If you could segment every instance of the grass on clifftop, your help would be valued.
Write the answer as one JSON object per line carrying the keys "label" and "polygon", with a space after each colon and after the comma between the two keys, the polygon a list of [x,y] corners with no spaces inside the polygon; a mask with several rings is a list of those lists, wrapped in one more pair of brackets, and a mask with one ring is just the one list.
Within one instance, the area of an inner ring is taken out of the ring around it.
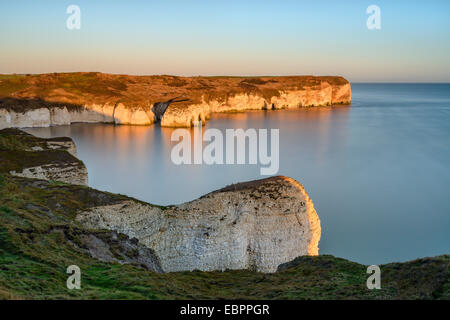
{"label": "grass on clifftop", "polygon": [[[289,263],[284,271],[271,274],[265,274],[247,271],[207,272],[182,272],[163,274],[149,271],[136,264],[124,264],[103,262],[92,257],[84,250],[82,237],[93,232],[107,234],[112,232],[107,230],[87,230],[74,220],[78,211],[98,206],[114,204],[131,199],[125,196],[100,191],[84,186],[71,185],[58,182],[23,178],[11,176],[8,172],[17,165],[26,166],[56,161],[74,161],[67,151],[26,151],[37,146],[45,149],[47,140],[24,134],[17,130],[10,129],[0,131],[0,298],[7,299],[400,299],[450,299],[450,288],[448,268],[450,260],[449,255],[381,266],[382,274],[382,290],[367,290],[366,285],[366,266],[331,256],[300,257]],[[81,290],[67,290],[66,285],[66,267],[77,264],[82,270]],[[248,186],[250,182],[227,187],[232,189]],[[112,240],[108,245],[113,253],[117,251]],[[123,261],[119,256],[115,256],[119,261]]]}
{"label": "grass on clifftop", "polygon": [[[26,133],[17,129],[4,129],[0,131],[0,172],[4,172],[7,173],[11,171],[21,172],[25,168],[34,167],[44,165],[58,164],[60,166],[67,164],[77,164],[82,165],[81,161],[69,153],[64,150],[55,150],[47,146],[47,141],[53,141],[56,139],[42,139]],[[58,138],[59,141],[68,140],[65,138]],[[32,148],[37,148],[41,151],[32,151]]]}
{"label": "grass on clifftop", "polygon": [[120,102],[131,108],[139,107],[145,109],[156,103],[178,98],[180,101],[172,103],[172,107],[184,108],[188,105],[200,103],[211,100],[225,101],[230,97],[243,93],[257,95],[264,98],[268,101],[273,97],[279,95],[281,91],[298,90],[309,88],[318,89],[325,83],[335,86],[345,85],[349,82],[341,77],[290,76],[274,77],[181,77],[165,75],[153,76],[139,76],[106,74],[95,72],[81,72],[77,73],[57,73],[26,75],[0,75],[0,107],[17,112],[22,112],[50,105],[54,107],[66,107],[71,110],[77,110],[86,104],[115,105]]}
{"label": "grass on clifftop", "polygon": [[[0,298],[9,299],[237,299],[395,299],[399,298],[418,299],[449,299],[449,289],[448,266],[450,259],[448,255],[399,264],[382,265],[382,290],[367,290],[366,285],[366,266],[331,256],[301,257],[292,262],[285,271],[272,274],[265,274],[247,271],[205,272],[181,272],[165,274],[151,272],[134,265],[101,262],[76,249],[72,243],[77,243],[77,230],[83,228],[74,221],[77,210],[122,200],[124,197],[94,190],[86,187],[15,177],[0,173]],[[81,290],[67,290],[66,285],[66,268],[74,263],[82,269]],[[51,231],[63,226],[68,228],[71,240],[64,233]]]}

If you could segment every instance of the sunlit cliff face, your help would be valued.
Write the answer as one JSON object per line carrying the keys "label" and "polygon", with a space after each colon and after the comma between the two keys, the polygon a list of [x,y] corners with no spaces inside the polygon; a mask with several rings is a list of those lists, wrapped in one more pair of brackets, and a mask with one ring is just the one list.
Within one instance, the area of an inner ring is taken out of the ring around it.
{"label": "sunlit cliff face", "polygon": [[308,245],[308,255],[317,256],[319,252],[319,248],[318,245],[320,240],[321,234],[321,229],[320,220],[318,215],[315,209],[312,201],[305,190],[305,189],[300,183],[293,179],[289,177],[281,177],[286,181],[290,182],[293,185],[298,188],[299,192],[305,195],[306,200],[307,204],[306,209],[307,207],[307,216],[309,221],[312,237]]}
{"label": "sunlit cliff face", "polygon": [[311,200],[299,183],[289,177],[277,176],[269,178],[230,185],[224,188],[209,193],[195,200],[178,205],[162,208],[129,199],[115,204],[90,208],[78,214],[77,220],[88,227],[114,230],[136,238],[145,246],[154,250],[160,260],[162,269],[167,272],[194,270],[210,271],[232,269],[246,269],[261,272],[275,272],[280,264],[290,261],[299,256],[317,255],[321,229],[320,222]]}
{"label": "sunlit cliff face", "polygon": [[[312,107],[351,103],[351,88],[349,82],[341,77],[323,77],[305,76],[248,78],[238,77],[196,77],[186,78],[171,76],[124,76],[96,73],[66,73],[25,76],[21,75],[5,79],[0,79],[0,83],[6,94],[0,96],[0,128],[20,127],[46,127],[54,125],[67,125],[78,122],[150,125],[160,120],[163,127],[190,127],[200,120],[204,124],[210,117],[212,113],[237,112],[252,110],[294,109],[301,107]],[[163,104],[164,108],[157,108]]]}

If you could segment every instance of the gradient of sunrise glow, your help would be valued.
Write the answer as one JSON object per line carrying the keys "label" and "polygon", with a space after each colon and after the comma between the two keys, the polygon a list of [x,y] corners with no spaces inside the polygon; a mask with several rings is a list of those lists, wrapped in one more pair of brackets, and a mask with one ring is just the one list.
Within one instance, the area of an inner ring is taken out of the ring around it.
{"label": "gradient of sunrise glow", "polygon": [[[324,1],[212,0],[206,1],[174,0],[142,1],[136,0],[108,1],[104,0],[38,1],[13,0],[0,2],[0,73],[35,73],[81,71],[96,71],[112,73],[137,74],[212,75],[287,75],[292,74],[341,75],[352,81],[450,82],[450,0],[415,1],[392,0],[384,1],[370,0]],[[366,29],[366,8],[372,3],[381,7],[382,29],[377,32]],[[71,3],[81,7],[81,30],[70,31],[66,27],[66,9]]]}

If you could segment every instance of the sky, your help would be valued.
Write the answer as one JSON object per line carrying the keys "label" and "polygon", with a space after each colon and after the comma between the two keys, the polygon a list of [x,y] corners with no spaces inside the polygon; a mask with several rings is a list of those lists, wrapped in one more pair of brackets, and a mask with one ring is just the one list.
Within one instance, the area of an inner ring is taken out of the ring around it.
{"label": "sky", "polygon": [[[413,1],[391,0],[318,0],[314,1],[262,0],[148,0],[52,0],[1,0],[0,5],[0,73],[36,73],[90,71],[127,74],[169,74],[186,76],[205,75],[341,75],[353,82],[450,82],[450,0]],[[369,5],[378,5],[381,11],[381,30],[369,30],[365,24],[370,15],[365,12]],[[66,11],[69,5],[79,5],[81,26],[79,30],[69,30],[65,24],[70,15]]]}

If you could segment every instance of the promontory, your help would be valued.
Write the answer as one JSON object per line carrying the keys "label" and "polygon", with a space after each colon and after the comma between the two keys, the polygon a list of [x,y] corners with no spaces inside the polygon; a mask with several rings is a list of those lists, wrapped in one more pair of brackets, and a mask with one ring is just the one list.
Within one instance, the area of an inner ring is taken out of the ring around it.
{"label": "promontory", "polygon": [[[231,185],[184,204],[164,207],[150,204],[125,196],[96,190],[86,186],[87,174],[83,162],[77,159],[75,145],[70,138],[41,139],[15,129],[4,129],[0,134],[0,299],[355,299],[449,299],[449,255],[419,259],[408,262],[381,265],[382,275],[382,288],[378,290],[367,290],[367,266],[328,255],[317,255],[320,232],[320,222],[311,201],[299,183],[287,177],[277,177]],[[67,266],[77,265],[82,272],[82,290],[67,290]]]}
{"label": "promontory", "polygon": [[137,76],[105,74],[104,73],[57,73],[34,75],[0,75],[0,128],[43,127],[55,125],[66,125],[77,122],[149,125],[160,121],[163,127],[189,127],[200,121],[205,122],[214,112],[238,112],[248,110],[271,110],[289,108],[328,106],[351,103],[351,85],[344,77],[332,76],[234,77],[183,77],[162,75],[158,76]]}

